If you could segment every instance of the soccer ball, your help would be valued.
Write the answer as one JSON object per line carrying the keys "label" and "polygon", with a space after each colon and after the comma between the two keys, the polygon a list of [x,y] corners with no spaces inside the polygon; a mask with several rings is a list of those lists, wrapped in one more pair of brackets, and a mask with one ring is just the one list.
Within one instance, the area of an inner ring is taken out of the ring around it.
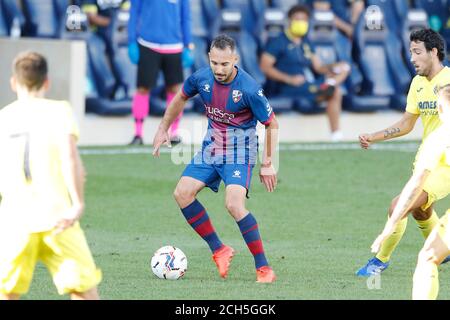
{"label": "soccer ball", "polygon": [[151,260],[151,268],[153,273],[158,277],[162,279],[176,280],[184,276],[187,269],[187,260],[186,256],[180,249],[173,246],[163,246],[155,252]]}

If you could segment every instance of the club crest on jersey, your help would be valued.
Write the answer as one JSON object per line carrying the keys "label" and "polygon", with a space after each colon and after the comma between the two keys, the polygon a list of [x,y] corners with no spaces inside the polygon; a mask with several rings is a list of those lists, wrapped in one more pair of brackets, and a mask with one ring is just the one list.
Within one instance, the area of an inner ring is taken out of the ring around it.
{"label": "club crest on jersey", "polygon": [[233,90],[232,95],[232,96],[234,103],[236,103],[240,101],[242,97],[242,92],[238,90]]}
{"label": "club crest on jersey", "polygon": [[209,93],[210,91],[210,85],[209,84],[205,84],[203,90],[205,92]]}

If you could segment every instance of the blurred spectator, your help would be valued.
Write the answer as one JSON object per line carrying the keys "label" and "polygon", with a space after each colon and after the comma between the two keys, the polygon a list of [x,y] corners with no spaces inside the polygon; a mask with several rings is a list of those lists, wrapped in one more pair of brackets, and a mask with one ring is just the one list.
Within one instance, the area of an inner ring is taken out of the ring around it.
{"label": "blurred spectator", "polygon": [[[143,122],[149,111],[150,91],[156,86],[159,70],[163,71],[166,90],[166,101],[168,106],[183,82],[183,65],[188,68],[193,62],[192,52],[190,7],[189,0],[132,0],[131,4],[129,26],[128,24],[129,57],[133,63],[138,64],[137,91],[133,99],[132,110],[135,121],[135,135],[130,144],[143,144]],[[169,133],[172,143],[177,143],[181,141],[178,135],[179,123],[182,113],[173,123]]]}
{"label": "blurred spectator", "polygon": [[120,71],[115,69],[115,64],[112,63],[114,54],[112,46],[111,23],[114,16],[118,10],[129,10],[130,6],[130,0],[81,0],[81,7],[83,12],[88,16],[89,24],[94,32],[104,41],[106,49],[106,55],[109,61],[113,73],[116,80],[116,85],[123,82]]}
{"label": "blurred spectator", "polygon": [[126,0],[81,0],[82,7],[82,11],[85,12],[88,17],[90,25],[94,27],[98,32],[100,34],[106,34],[112,18],[116,11],[120,9],[128,10],[130,6],[130,1]]}
{"label": "blurred spectator", "polygon": [[314,10],[324,10],[326,11],[331,10],[335,15],[335,24],[337,29],[344,33],[350,40],[353,36],[354,27],[359,17],[365,8],[365,4],[363,0],[336,0],[332,1],[324,0],[313,0],[312,6]]}
{"label": "blurred spectator", "polygon": [[[305,37],[309,24],[309,9],[301,5],[295,5],[289,10],[288,15],[289,22],[287,30],[274,38],[270,38],[261,57],[260,67],[269,80],[274,82],[280,95],[286,96],[307,98],[319,103],[326,100],[326,111],[329,119],[331,130],[331,141],[338,141],[342,139],[339,121],[342,105],[342,93],[339,87],[349,75],[350,67],[345,61],[325,66],[315,54],[313,48]],[[310,69],[321,76],[315,79]]]}

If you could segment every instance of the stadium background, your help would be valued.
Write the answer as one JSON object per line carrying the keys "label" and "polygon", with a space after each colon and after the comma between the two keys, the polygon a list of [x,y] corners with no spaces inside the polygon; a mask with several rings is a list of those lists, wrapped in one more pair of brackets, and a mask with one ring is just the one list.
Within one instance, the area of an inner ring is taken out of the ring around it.
{"label": "stadium background", "polygon": [[[103,299],[212,299],[225,300],[250,299],[409,299],[417,253],[424,242],[411,218],[406,233],[392,259],[392,264],[379,281],[370,283],[355,276],[354,272],[370,257],[369,246],[384,224],[389,203],[408,179],[418,141],[378,144],[370,151],[361,151],[356,143],[324,144],[281,144],[280,151],[279,187],[275,193],[268,195],[255,178],[248,207],[257,215],[268,258],[280,279],[271,286],[255,285],[251,255],[240,237],[236,226],[223,207],[223,187],[218,195],[208,192],[200,193],[200,201],[205,203],[221,237],[238,250],[227,282],[218,277],[206,245],[189,229],[171,198],[171,194],[182,168],[171,163],[169,151],[165,148],[161,159],[152,159],[147,147],[81,147],[81,153],[87,168],[86,212],[82,222],[96,261],[103,271],[104,279],[98,288]],[[12,56],[24,49],[42,50],[49,58],[53,87],[49,97],[71,100],[80,121],[83,145],[106,145],[123,144],[131,137],[132,121],[130,114],[135,68],[128,60],[126,52],[126,12],[118,12],[112,31],[118,64],[125,73],[122,86],[114,90],[116,80],[98,42],[90,31],[82,14],[63,0],[0,0],[0,100],[1,107],[15,98],[7,89]],[[357,133],[384,128],[400,118],[412,73],[408,61],[407,35],[412,28],[431,24],[436,28],[436,14],[441,22],[440,31],[448,36],[449,1],[393,1],[367,1],[365,6],[379,5],[362,14],[352,46],[359,46],[363,55],[351,54],[352,76],[347,84],[342,126],[348,140],[356,140]],[[197,47],[195,66],[187,74],[204,64],[209,41],[218,31],[232,33],[240,46],[243,67],[262,81],[257,61],[262,41],[272,32],[277,32],[284,23],[283,9],[296,1],[228,1],[217,3],[213,0],[192,0],[193,32]],[[281,141],[286,142],[326,140],[328,127],[321,110],[304,108],[300,101],[269,96],[281,122]],[[189,265],[185,278],[177,282],[160,281],[151,275],[148,263],[154,250],[169,243],[180,247],[188,255]],[[336,42],[345,41],[330,24],[330,14],[314,15],[321,56],[334,58],[343,52],[336,48]],[[43,265],[38,265],[30,292],[24,299],[59,299]],[[153,96],[150,116],[145,127],[148,144],[164,109],[163,86],[161,81]],[[198,101],[192,101],[181,127],[189,132],[196,123],[205,124]],[[450,299],[449,266],[442,266],[440,299]],[[437,211],[440,216],[450,205],[449,198],[437,203]],[[421,130],[419,126],[406,139],[420,140]],[[66,28],[67,21],[75,21],[76,31]],[[263,23],[251,30],[248,21]],[[378,12],[385,12],[383,20]],[[262,7],[264,11],[252,11]]]}
{"label": "stadium background", "polygon": [[[50,77],[54,84],[48,97],[59,99],[67,99],[73,103],[82,130],[81,145],[124,144],[132,134],[131,98],[135,90],[136,68],[129,60],[127,53],[127,23],[129,15],[125,6],[115,14],[106,36],[112,50],[111,61],[105,53],[105,43],[92,31],[86,16],[79,7],[81,1],[67,0],[0,0],[0,69],[9,71],[11,60],[17,52],[26,49],[40,49],[50,59]],[[315,45],[317,53],[326,64],[340,59],[348,61],[352,67],[351,74],[343,87],[344,93],[342,125],[346,140],[355,140],[359,132],[379,129],[395,121],[405,106],[407,91],[415,71],[409,62],[409,33],[416,28],[429,26],[440,32],[448,42],[450,38],[450,6],[447,0],[365,0],[366,7],[355,26],[354,36],[351,41],[335,28],[332,14],[338,14],[346,20],[345,1],[332,1],[332,11],[313,11],[308,38]],[[275,35],[285,27],[287,8],[296,3],[311,5],[311,0],[191,0],[193,42],[196,46],[194,66],[184,70],[186,77],[197,69],[208,65],[207,52],[210,40],[222,31],[236,38],[241,59],[239,64],[263,85],[266,79],[259,68],[259,56],[267,38]],[[289,98],[271,95],[269,99],[281,122],[280,140],[287,142],[328,140],[328,126],[323,107],[301,97]],[[159,120],[165,109],[164,84],[161,74],[157,87],[152,92],[149,121],[145,122],[145,141],[149,143]],[[201,101],[197,98],[188,104],[186,115],[181,125],[187,135],[192,132],[195,125],[206,126]],[[9,72],[3,72],[0,76],[0,84],[4,91],[0,97],[0,105],[4,106],[15,98],[9,89]],[[406,139],[419,139],[422,131],[419,126]],[[184,140],[190,142],[190,136]]]}

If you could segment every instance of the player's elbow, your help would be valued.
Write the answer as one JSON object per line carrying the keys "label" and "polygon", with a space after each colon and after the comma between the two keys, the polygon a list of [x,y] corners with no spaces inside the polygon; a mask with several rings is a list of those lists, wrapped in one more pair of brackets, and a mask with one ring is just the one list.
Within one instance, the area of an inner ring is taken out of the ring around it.
{"label": "player's elbow", "polygon": [[414,123],[408,122],[409,121],[405,122],[404,122],[400,132],[402,136],[403,135],[410,133],[413,129],[414,127]]}

